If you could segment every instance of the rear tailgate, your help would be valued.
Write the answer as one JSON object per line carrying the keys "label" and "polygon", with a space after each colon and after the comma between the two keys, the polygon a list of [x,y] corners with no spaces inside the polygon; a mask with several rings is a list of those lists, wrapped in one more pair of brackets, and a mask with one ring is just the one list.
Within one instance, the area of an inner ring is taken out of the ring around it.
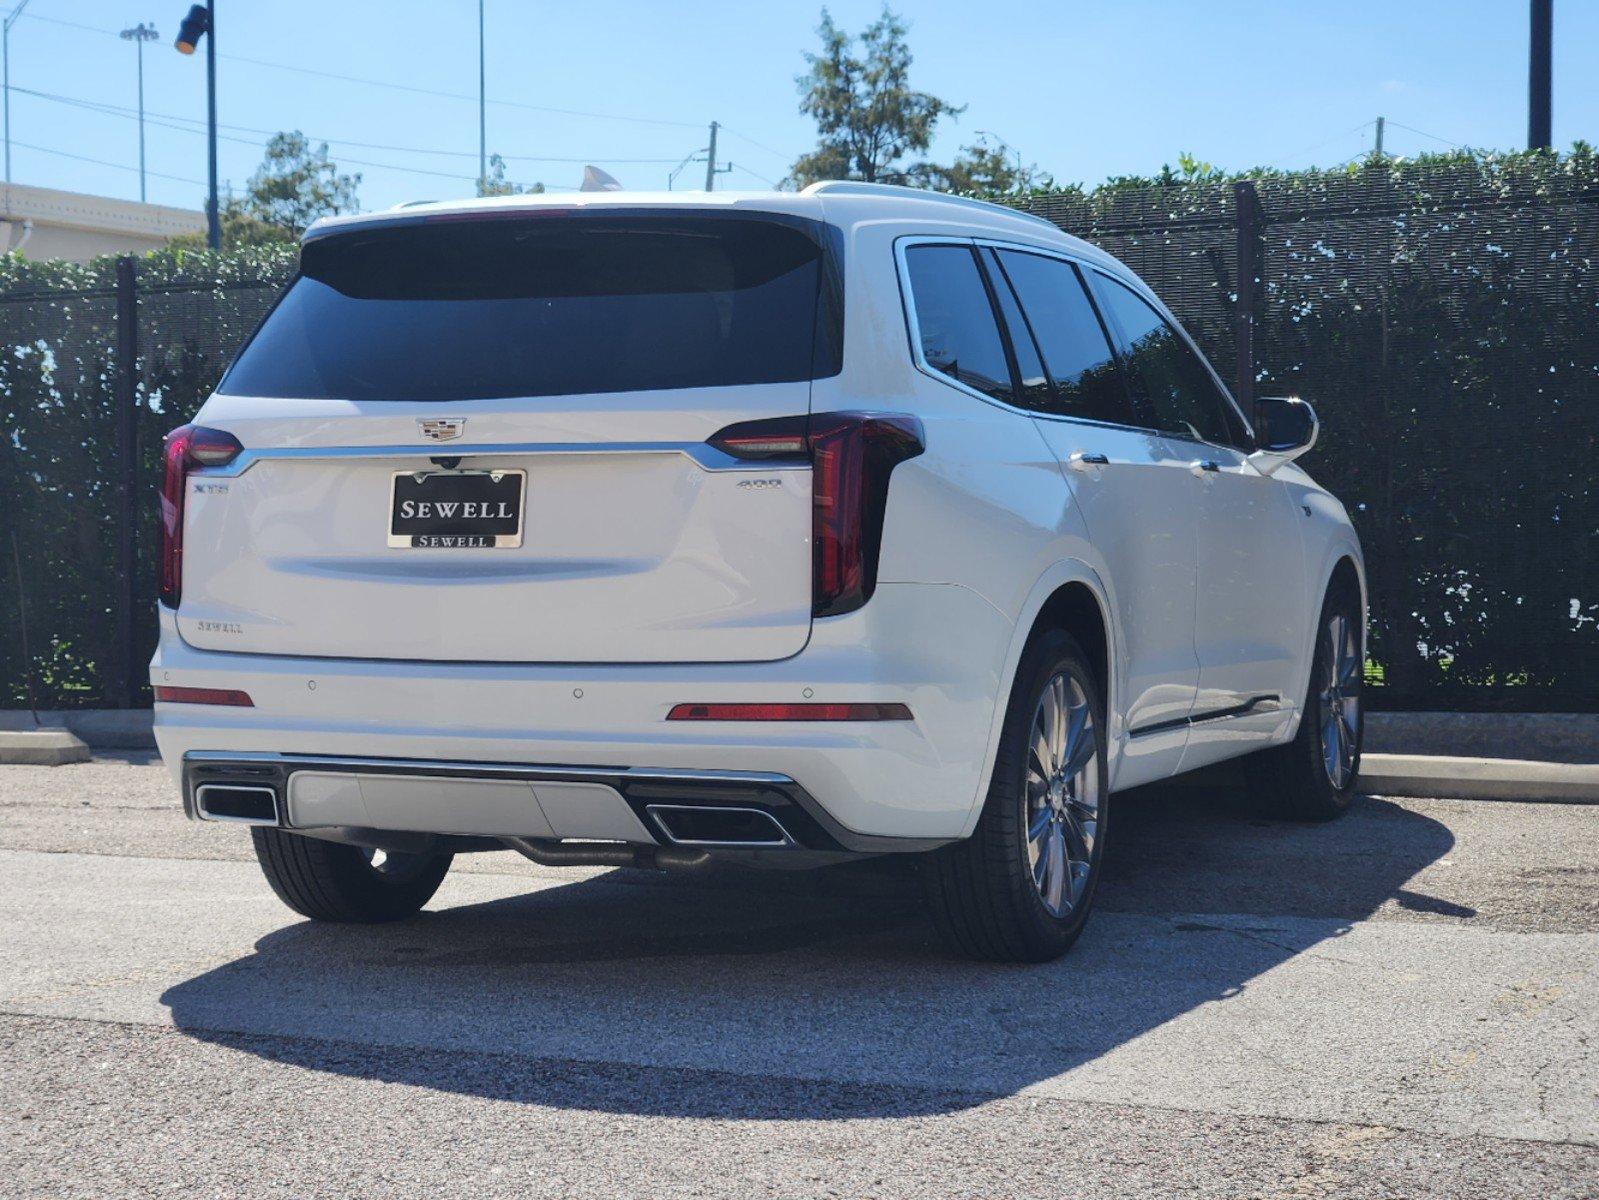
{"label": "rear tailgate", "polygon": [[[503,662],[671,662],[769,660],[796,654],[808,639],[811,614],[811,472],[807,464],[735,461],[705,442],[726,424],[807,413],[811,379],[837,352],[815,353],[821,245],[793,223],[719,219],[585,219],[531,226],[502,221],[341,236],[325,251],[308,245],[304,271],[196,421],[234,434],[246,449],[233,464],[191,472],[185,495],[180,633],[192,646],[221,651],[338,657]],[[616,390],[572,392],[590,380]]]}

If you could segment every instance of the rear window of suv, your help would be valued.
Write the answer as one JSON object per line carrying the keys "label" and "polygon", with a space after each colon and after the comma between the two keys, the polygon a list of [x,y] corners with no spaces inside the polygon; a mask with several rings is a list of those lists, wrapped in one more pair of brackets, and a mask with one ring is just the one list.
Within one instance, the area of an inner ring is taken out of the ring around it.
{"label": "rear window of suv", "polygon": [[332,234],[304,245],[299,273],[228,372],[218,390],[228,395],[316,399],[439,401],[747,385],[805,380],[838,373],[842,320],[836,262],[822,225],[798,219],[737,214],[596,216],[554,212],[513,218],[432,220]]}

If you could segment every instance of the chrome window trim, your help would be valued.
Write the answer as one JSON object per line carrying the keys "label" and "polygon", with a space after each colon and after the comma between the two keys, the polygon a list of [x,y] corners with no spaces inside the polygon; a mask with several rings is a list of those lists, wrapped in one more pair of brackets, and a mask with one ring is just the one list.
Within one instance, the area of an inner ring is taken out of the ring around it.
{"label": "chrome window trim", "polygon": [[[1103,276],[1126,287],[1155,310],[1188,346],[1206,370],[1223,397],[1252,439],[1256,437],[1252,422],[1247,418],[1230,389],[1175,315],[1147,286],[1134,278],[1124,277],[1107,270],[1103,266],[1095,265],[1091,269]],[[1220,443],[1173,432],[1154,430],[1158,433],[1196,444],[1231,450],[1244,455],[1249,454],[1246,449],[1227,443]]]}
{"label": "chrome window trim", "polygon": [[1255,437],[1254,425],[1242,411],[1229,387],[1167,306],[1140,280],[1129,273],[1125,275],[1101,263],[1061,249],[993,237],[907,234],[894,240],[897,275],[913,364],[921,373],[1002,410],[1039,420],[1142,433],[1227,451],[1247,458],[1248,449],[1148,426],[1103,421],[1085,417],[1038,412],[994,398],[930,367],[922,353],[913,292],[909,279],[906,250],[921,245],[965,245],[1028,253],[1065,262],[1085,273],[1096,272],[1127,287],[1152,306],[1161,317],[1168,322],[1198,358],[1249,435]]}
{"label": "chrome window trim", "polygon": [[1006,412],[1031,419],[1158,436],[1166,436],[1160,430],[1145,426],[1104,421],[1085,417],[1040,412],[1010,403],[982,392],[930,366],[922,353],[920,332],[906,256],[909,249],[924,245],[960,245],[975,248],[983,246],[999,249],[1012,249],[1054,258],[1085,268],[1093,264],[1058,250],[1047,250],[1025,243],[1010,242],[988,238],[913,234],[896,238],[894,245],[897,275],[913,365],[919,372],[940,383]]}

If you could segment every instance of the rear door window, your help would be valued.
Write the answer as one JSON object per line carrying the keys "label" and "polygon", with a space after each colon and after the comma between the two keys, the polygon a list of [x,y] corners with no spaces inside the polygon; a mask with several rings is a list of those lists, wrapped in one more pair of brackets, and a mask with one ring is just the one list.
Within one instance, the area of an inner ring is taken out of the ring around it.
{"label": "rear door window", "polygon": [[1121,424],[1136,424],[1129,403],[1125,383],[1102,325],[1076,268],[1066,261],[1020,251],[1002,250],[997,254],[1005,276],[1021,302],[1053,388],[1052,394],[1036,407],[1051,414]]}
{"label": "rear door window", "polygon": [[439,401],[749,385],[805,380],[838,372],[841,322],[834,270],[826,269],[823,229],[811,222],[739,215],[586,215],[555,211],[516,218],[446,220],[358,229],[309,241],[302,250],[301,271],[225,377],[218,391],[248,396],[354,400]]}
{"label": "rear door window", "polygon": [[1013,398],[1011,370],[992,302],[972,247],[961,244],[914,245],[905,252],[921,354],[927,366],[980,392],[1010,402]]}
{"label": "rear door window", "polygon": [[1135,391],[1146,410],[1148,423],[1160,431],[1218,444],[1237,444],[1239,432],[1236,419],[1229,421],[1228,402],[1216,385],[1204,363],[1168,321],[1144,299],[1119,282],[1096,271],[1096,285],[1133,378]]}
{"label": "rear door window", "polygon": [[1053,404],[1055,392],[1047,375],[1036,341],[1012,288],[1007,282],[993,249],[983,248],[980,255],[993,292],[1016,364],[1016,403],[1023,407],[1040,411],[1049,411]]}

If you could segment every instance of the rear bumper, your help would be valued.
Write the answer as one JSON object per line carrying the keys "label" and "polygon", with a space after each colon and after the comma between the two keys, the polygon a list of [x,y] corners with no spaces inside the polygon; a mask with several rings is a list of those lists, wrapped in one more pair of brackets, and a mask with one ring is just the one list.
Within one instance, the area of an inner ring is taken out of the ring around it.
{"label": "rear bumper", "polygon": [[[711,846],[726,849],[802,850],[865,853],[929,849],[937,840],[873,837],[845,830],[793,779],[770,773],[523,765],[195,751],[184,758],[182,769],[184,813],[193,819],[242,820],[206,810],[205,792],[243,788],[271,798],[271,820],[260,817],[245,822],[289,829],[353,829],[475,837],[621,841],[647,845]],[[759,814],[768,819],[745,838],[701,837],[673,820],[678,813]]]}
{"label": "rear bumper", "polygon": [[[195,649],[182,641],[169,612],[161,612],[162,638],[150,672],[154,684],[242,689],[254,700],[250,709],[157,703],[155,737],[192,813],[188,761],[270,762],[284,765],[356,760],[383,774],[399,763],[420,774],[458,778],[555,776],[616,789],[631,805],[645,779],[678,772],[711,782],[730,773],[774,803],[809,817],[818,846],[858,850],[917,849],[966,835],[986,784],[983,774],[1011,631],[1010,622],[975,592],[957,586],[884,583],[867,606],[847,616],[817,621],[805,650],[789,659],[763,663],[614,666],[458,664],[243,655]],[[914,720],[873,722],[668,722],[665,715],[680,702],[809,702],[905,703]]]}

